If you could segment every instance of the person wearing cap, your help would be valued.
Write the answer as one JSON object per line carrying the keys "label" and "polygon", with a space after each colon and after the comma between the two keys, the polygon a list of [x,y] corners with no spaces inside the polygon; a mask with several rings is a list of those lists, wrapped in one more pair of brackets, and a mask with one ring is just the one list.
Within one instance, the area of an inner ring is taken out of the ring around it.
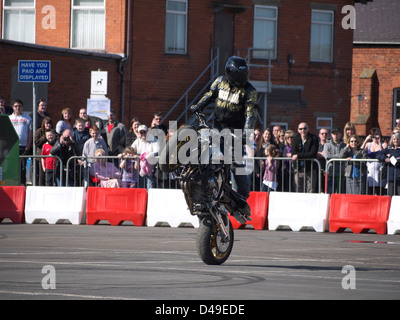
{"label": "person wearing cap", "polygon": [[[132,143],[132,147],[134,151],[134,157],[139,160],[145,158],[148,163],[152,165],[156,164],[156,158],[158,155],[160,148],[160,144],[159,146],[158,140],[152,138],[147,139],[148,129],[146,125],[141,125],[138,127],[139,137]],[[150,175],[140,176],[139,181],[139,187],[143,186],[144,180],[146,183],[146,188],[149,189],[155,187],[156,182],[155,178],[153,174]]]}
{"label": "person wearing cap", "polygon": [[[327,193],[345,193],[345,180],[343,175],[344,173],[344,166],[341,162],[337,161],[332,163],[328,163]],[[340,153],[346,146],[342,139],[342,132],[338,127],[334,127],[331,131],[331,139],[327,141],[324,146],[324,156],[327,162],[332,159],[340,159]]]}

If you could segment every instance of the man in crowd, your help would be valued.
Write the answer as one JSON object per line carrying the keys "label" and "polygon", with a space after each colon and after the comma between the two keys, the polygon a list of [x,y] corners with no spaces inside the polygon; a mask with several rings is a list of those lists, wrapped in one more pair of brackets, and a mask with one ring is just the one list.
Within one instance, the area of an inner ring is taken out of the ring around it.
{"label": "man in crowd", "polygon": [[[344,171],[344,164],[340,162],[333,163],[328,164],[328,168],[327,193],[331,194],[336,192],[343,193],[345,192],[344,187],[344,183],[345,179],[343,175]],[[324,146],[324,155],[327,162],[331,159],[340,158],[339,154],[341,150],[345,148],[346,146],[342,139],[342,132],[338,127],[334,127],[331,132],[332,137]]]}
{"label": "man in crowd", "polygon": [[[14,101],[13,106],[13,112],[10,116],[11,121],[19,138],[19,155],[30,155],[32,148],[33,136],[32,119],[28,115],[23,112],[23,101],[18,99]],[[20,163],[21,167],[20,172],[20,180],[21,184],[26,185],[26,159],[21,159]]]}
{"label": "man in crowd", "polygon": [[317,158],[318,148],[319,143],[317,137],[309,132],[309,128],[307,123],[303,122],[298,125],[298,135],[293,138],[292,145],[292,161],[298,161],[294,163],[295,171],[295,183],[297,192],[301,192],[314,193],[318,192],[317,186],[318,178],[318,165],[311,160]]}
{"label": "man in crowd", "polygon": [[105,126],[107,140],[108,150],[108,154],[111,156],[116,156],[119,154],[118,145],[121,138],[126,134],[127,130],[124,124],[117,121],[116,118],[115,110],[111,109],[109,114],[108,117],[108,122]]}

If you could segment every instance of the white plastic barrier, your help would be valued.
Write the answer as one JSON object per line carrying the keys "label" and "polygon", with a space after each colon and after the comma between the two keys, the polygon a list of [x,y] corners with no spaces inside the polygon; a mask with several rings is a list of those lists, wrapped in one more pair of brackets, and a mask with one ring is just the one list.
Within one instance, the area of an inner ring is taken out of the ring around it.
{"label": "white plastic barrier", "polygon": [[164,222],[168,223],[170,227],[178,227],[184,224],[191,224],[195,228],[199,228],[199,220],[197,216],[191,215],[185,200],[182,190],[178,189],[149,189],[148,195],[147,216],[147,226],[155,226]]}
{"label": "white plastic barrier", "polygon": [[387,234],[392,235],[396,233],[396,232],[400,232],[400,196],[392,196],[391,203],[391,205],[388,219],[387,224]]}
{"label": "white plastic barrier", "polygon": [[304,228],[311,227],[318,232],[323,232],[327,230],[328,215],[329,209],[329,194],[298,193],[272,192],[270,194],[268,218],[268,230],[276,230],[284,226],[288,226],[294,231],[299,231]]}
{"label": "white plastic barrier", "polygon": [[26,223],[30,224],[39,219],[44,219],[50,224],[54,224],[61,220],[68,220],[73,224],[80,224],[81,222],[86,200],[86,189],[83,187],[27,187],[26,193],[25,212],[25,219]]}

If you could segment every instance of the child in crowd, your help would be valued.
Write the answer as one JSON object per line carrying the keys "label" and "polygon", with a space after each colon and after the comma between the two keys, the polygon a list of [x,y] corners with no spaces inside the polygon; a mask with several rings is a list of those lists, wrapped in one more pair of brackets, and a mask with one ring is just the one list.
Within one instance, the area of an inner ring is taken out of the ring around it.
{"label": "child in crowd", "polygon": [[275,157],[279,156],[279,149],[273,144],[269,144],[265,149],[265,154],[267,158],[265,161],[265,169],[263,178],[263,182],[262,191],[268,191],[266,192],[274,191],[276,190],[278,186],[277,175],[279,167],[279,163],[278,161],[273,159]]}
{"label": "child in crowd", "polygon": [[[45,186],[55,186],[56,184],[56,165],[57,159],[53,157],[46,157],[41,159],[42,164],[42,168],[45,176]],[[56,141],[56,133],[54,129],[50,129],[45,132],[45,136],[47,141],[43,146],[42,149],[42,156],[46,156],[50,155],[50,151],[52,148]]]}
{"label": "child in crowd", "polygon": [[79,147],[80,155],[82,155],[83,150],[85,142],[91,138],[91,136],[88,129],[85,128],[85,123],[83,119],[79,118],[75,120],[75,127],[72,132],[72,136],[73,140]]}
{"label": "child in crowd", "polygon": [[118,155],[119,159],[121,159],[120,166],[123,172],[122,177],[122,188],[136,188],[138,181],[138,175],[139,163],[137,158],[134,154],[134,149],[129,146],[125,148],[123,153]]}

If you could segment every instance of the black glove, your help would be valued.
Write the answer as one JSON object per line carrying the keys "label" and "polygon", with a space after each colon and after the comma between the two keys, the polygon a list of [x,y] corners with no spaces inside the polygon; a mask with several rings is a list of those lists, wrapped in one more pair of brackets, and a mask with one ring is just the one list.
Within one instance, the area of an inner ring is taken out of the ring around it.
{"label": "black glove", "polygon": [[190,111],[193,113],[200,111],[201,111],[199,106],[197,105],[193,105],[190,107]]}

